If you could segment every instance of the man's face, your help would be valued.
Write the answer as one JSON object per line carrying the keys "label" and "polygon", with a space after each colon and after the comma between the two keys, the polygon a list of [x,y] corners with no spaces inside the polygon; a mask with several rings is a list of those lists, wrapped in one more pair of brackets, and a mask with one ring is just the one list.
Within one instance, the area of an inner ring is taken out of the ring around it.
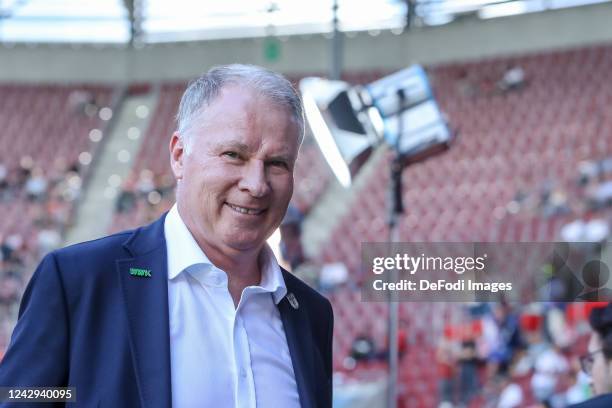
{"label": "man's face", "polygon": [[612,390],[612,363],[607,360],[601,350],[602,346],[600,337],[597,333],[593,333],[591,336],[588,347],[588,352],[593,353],[593,363],[591,371],[591,386],[595,395],[599,395],[611,392]]}
{"label": "man's face", "polygon": [[[200,246],[229,254],[239,251],[259,250],[265,241],[279,225],[284,215],[293,192],[293,170],[299,147],[299,129],[288,109],[281,107],[247,87],[228,84],[205,110],[194,119],[188,138],[179,139],[177,133],[173,135],[170,146],[173,172],[178,181],[177,194],[177,205],[182,218]],[[183,141],[188,145],[186,150]]]}

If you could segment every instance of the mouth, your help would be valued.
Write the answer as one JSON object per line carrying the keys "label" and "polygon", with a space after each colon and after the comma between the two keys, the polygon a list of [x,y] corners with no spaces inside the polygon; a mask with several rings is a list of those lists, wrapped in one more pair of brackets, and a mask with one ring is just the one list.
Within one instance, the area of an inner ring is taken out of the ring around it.
{"label": "mouth", "polygon": [[235,212],[240,214],[257,216],[263,214],[265,211],[265,209],[261,209],[245,207],[239,206],[232,204],[226,202],[225,205],[226,205]]}

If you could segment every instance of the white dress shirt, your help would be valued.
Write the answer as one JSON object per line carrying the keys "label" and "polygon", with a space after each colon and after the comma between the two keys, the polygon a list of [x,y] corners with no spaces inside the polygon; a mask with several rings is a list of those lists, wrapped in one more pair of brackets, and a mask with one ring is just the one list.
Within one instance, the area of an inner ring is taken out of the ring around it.
{"label": "white dress shirt", "polygon": [[262,255],[261,284],[244,288],[237,308],[234,304],[227,285],[227,274],[213,265],[201,249],[182,220],[175,204],[166,216],[164,227],[168,257],[168,291],[169,311],[172,402],[174,408],[211,407],[299,407],[299,397],[291,359],[283,326],[277,306],[287,292],[281,270],[270,248],[266,246]]}

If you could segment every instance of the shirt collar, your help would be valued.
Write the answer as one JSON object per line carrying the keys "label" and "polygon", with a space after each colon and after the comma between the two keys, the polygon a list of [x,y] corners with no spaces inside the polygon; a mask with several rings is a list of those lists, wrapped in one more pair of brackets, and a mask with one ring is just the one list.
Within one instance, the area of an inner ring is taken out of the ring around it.
{"label": "shirt collar", "polygon": [[[219,272],[225,274],[225,272],[215,267],[199,246],[180,216],[176,202],[167,214],[164,223],[164,232],[166,240],[168,259],[168,279],[172,280],[184,271],[188,271],[193,274],[192,271],[197,270],[199,274],[207,274],[207,271]],[[265,243],[259,259],[262,278],[260,284],[256,287],[272,294],[275,304],[278,304],[287,293],[286,287],[279,264],[271,248]],[[219,280],[218,276],[211,281],[215,284],[226,284],[227,279]],[[197,264],[203,264],[205,268],[192,268]]]}
{"label": "shirt collar", "polygon": [[287,293],[287,290],[281,270],[277,260],[272,250],[266,242],[260,256],[260,268],[262,276],[261,281],[259,286],[263,288],[264,290],[272,293],[276,305],[284,298]]}
{"label": "shirt collar", "polygon": [[211,262],[201,249],[186,226],[181,218],[176,204],[174,204],[166,217],[164,224],[164,232],[166,240],[168,259],[168,279],[173,279],[189,267],[195,264],[204,264],[213,266]]}

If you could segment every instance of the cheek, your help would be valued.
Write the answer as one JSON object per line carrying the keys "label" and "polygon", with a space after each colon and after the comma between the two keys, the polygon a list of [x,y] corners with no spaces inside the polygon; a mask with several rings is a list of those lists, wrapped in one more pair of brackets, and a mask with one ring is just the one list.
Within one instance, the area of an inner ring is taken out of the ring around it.
{"label": "cheek", "polygon": [[293,176],[285,176],[270,180],[271,181],[272,188],[277,198],[282,202],[290,200],[293,193]]}
{"label": "cheek", "polygon": [[182,183],[181,190],[181,199],[187,203],[192,212],[200,218],[206,219],[210,218],[214,219],[219,212],[218,195],[214,190],[214,182],[209,182],[199,177],[191,177],[187,176],[180,182]]}
{"label": "cheek", "polygon": [[214,165],[207,165],[207,170],[201,170],[191,176],[189,186],[192,190],[192,194],[197,195],[201,199],[210,200],[224,195],[231,188],[233,177],[233,175],[228,172],[219,171]]}
{"label": "cheek", "polygon": [[607,384],[608,381],[605,366],[601,361],[596,361],[593,365],[592,374],[594,387],[597,393],[602,394],[600,393],[606,392]]}

